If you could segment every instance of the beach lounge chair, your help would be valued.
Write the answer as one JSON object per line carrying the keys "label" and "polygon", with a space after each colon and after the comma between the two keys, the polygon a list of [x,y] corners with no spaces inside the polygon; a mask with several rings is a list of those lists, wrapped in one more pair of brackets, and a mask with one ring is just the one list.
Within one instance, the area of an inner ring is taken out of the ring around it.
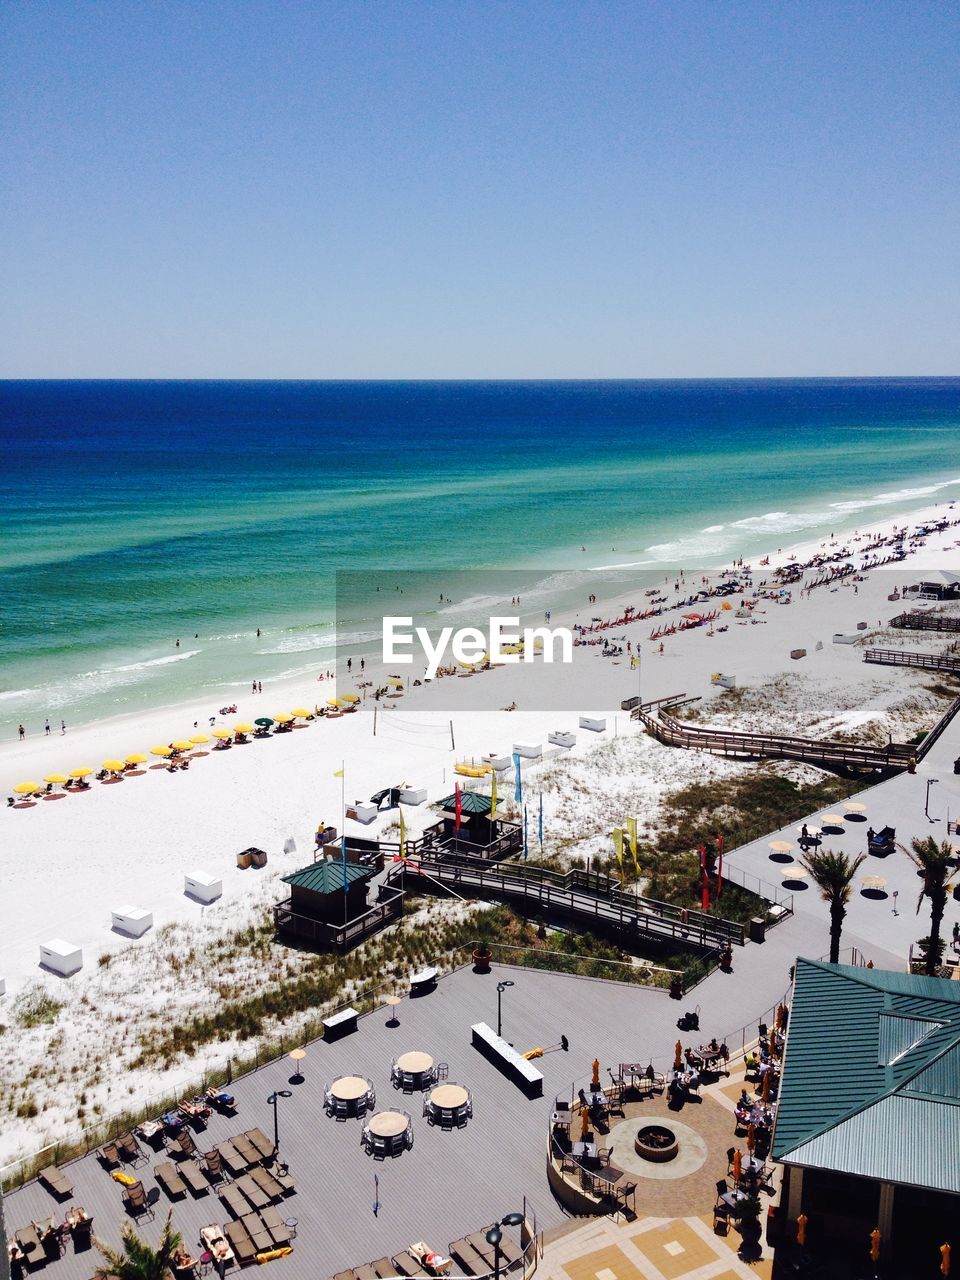
{"label": "beach lounge chair", "polygon": [[259,1154],[261,1158],[266,1158],[271,1157],[274,1153],[274,1144],[263,1132],[258,1126],[245,1132],[244,1137],[249,1141]]}
{"label": "beach lounge chair", "polygon": [[457,1260],[463,1271],[470,1275],[482,1276],[492,1270],[492,1265],[486,1261],[466,1239],[461,1239],[450,1244],[451,1255]]}
{"label": "beach lounge chair", "polygon": [[236,1180],[234,1186],[242,1192],[254,1209],[258,1210],[270,1203],[270,1197],[253,1179],[249,1173]]}
{"label": "beach lounge chair", "polygon": [[206,1194],[209,1189],[209,1184],[203,1172],[195,1159],[189,1159],[180,1163],[177,1167],[177,1172],[195,1197]]}
{"label": "beach lounge chair", "polygon": [[14,1238],[22,1253],[28,1267],[38,1265],[44,1260],[45,1256],[42,1242],[32,1225],[21,1229],[15,1233]]}
{"label": "beach lounge chair", "polygon": [[257,1253],[266,1252],[274,1248],[274,1242],[271,1233],[257,1213],[250,1213],[240,1218],[240,1223],[246,1230],[254,1246]]}
{"label": "beach lounge chair", "polygon": [[182,1154],[191,1155],[197,1153],[197,1147],[192,1134],[185,1128],[178,1132],[173,1141],[173,1146],[177,1148]]}
{"label": "beach lounge chair", "polygon": [[358,1280],[378,1280],[377,1273],[372,1265],[368,1263],[355,1268],[355,1274]]}
{"label": "beach lounge chair", "polygon": [[136,1181],[124,1191],[123,1199],[128,1212],[135,1217],[146,1215],[153,1218],[153,1211],[141,1181]]}
{"label": "beach lounge chair", "polygon": [[218,1110],[226,1114],[235,1114],[236,1110],[236,1105],[234,1096],[224,1089],[211,1088],[206,1091],[205,1098]]}
{"label": "beach lounge chair", "polygon": [[237,1149],[231,1140],[227,1140],[218,1145],[216,1149],[219,1153],[225,1168],[232,1176],[237,1177],[245,1172],[249,1163]]}
{"label": "beach lounge chair", "polygon": [[392,1261],[397,1275],[407,1277],[425,1277],[426,1272],[419,1262],[406,1250],[393,1257]]}
{"label": "beach lounge chair", "polygon": [[157,1182],[171,1199],[185,1195],[188,1187],[171,1162],[167,1161],[155,1166],[154,1173]]}
{"label": "beach lounge chair", "polygon": [[382,1280],[387,1280],[395,1275],[395,1270],[391,1258],[384,1257],[369,1264],[377,1276]]}
{"label": "beach lounge chair", "polygon": [[64,1199],[72,1197],[74,1193],[73,1185],[64,1173],[53,1164],[40,1171],[38,1178],[58,1199]]}
{"label": "beach lounge chair", "polygon": [[430,1275],[442,1275],[449,1271],[452,1266],[452,1259],[439,1254],[433,1250],[422,1240],[409,1245],[409,1252]]}
{"label": "beach lounge chair", "polygon": [[226,1207],[234,1218],[239,1218],[250,1212],[250,1206],[247,1199],[236,1184],[226,1184],[219,1190],[220,1197]]}
{"label": "beach lounge chair", "polygon": [[251,1169],[249,1176],[271,1201],[283,1199],[284,1189],[280,1182],[274,1177],[270,1171],[259,1165]]}
{"label": "beach lounge chair", "polygon": [[276,1162],[269,1171],[270,1175],[279,1185],[284,1195],[295,1193],[296,1187],[294,1178],[290,1175],[287,1167]]}
{"label": "beach lounge chair", "polygon": [[70,1227],[75,1253],[83,1252],[91,1248],[92,1242],[92,1234],[93,1218],[85,1215],[82,1219]]}
{"label": "beach lounge chair", "polygon": [[240,1134],[229,1139],[242,1158],[246,1160],[248,1166],[258,1164],[263,1157],[257,1148],[245,1134]]}
{"label": "beach lounge chair", "polygon": [[206,1249],[212,1256],[215,1265],[220,1263],[224,1266],[235,1259],[235,1255],[226,1238],[219,1224],[213,1223],[201,1228],[200,1237]]}
{"label": "beach lounge chair", "polygon": [[116,1142],[111,1142],[104,1145],[98,1153],[99,1160],[108,1168],[113,1168],[120,1164],[120,1154]]}
{"label": "beach lounge chair", "polygon": [[245,1226],[239,1220],[225,1224],[225,1234],[241,1268],[255,1261],[257,1252],[254,1242]]}
{"label": "beach lounge chair", "polygon": [[269,1231],[274,1245],[278,1247],[283,1247],[290,1244],[291,1238],[291,1233],[284,1220],[274,1206],[267,1206],[261,1213],[262,1221]]}

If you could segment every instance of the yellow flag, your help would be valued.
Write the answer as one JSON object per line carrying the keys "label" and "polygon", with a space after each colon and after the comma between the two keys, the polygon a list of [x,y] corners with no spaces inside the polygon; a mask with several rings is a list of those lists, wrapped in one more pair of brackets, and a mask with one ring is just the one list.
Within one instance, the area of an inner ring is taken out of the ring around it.
{"label": "yellow flag", "polygon": [[628,817],[626,820],[626,825],[631,853],[636,877],[639,878],[640,872],[638,857],[637,817]]}
{"label": "yellow flag", "polygon": [[405,859],[406,855],[405,850],[406,834],[404,818],[402,810],[398,805],[399,813],[399,851],[401,859]]}
{"label": "yellow flag", "polygon": [[491,770],[491,799],[490,818],[491,822],[495,818],[497,803],[497,779],[496,770]]}
{"label": "yellow flag", "polygon": [[623,854],[623,840],[624,834],[622,828],[617,828],[613,830],[612,835],[614,849],[620,869],[621,887],[623,887],[624,881]]}

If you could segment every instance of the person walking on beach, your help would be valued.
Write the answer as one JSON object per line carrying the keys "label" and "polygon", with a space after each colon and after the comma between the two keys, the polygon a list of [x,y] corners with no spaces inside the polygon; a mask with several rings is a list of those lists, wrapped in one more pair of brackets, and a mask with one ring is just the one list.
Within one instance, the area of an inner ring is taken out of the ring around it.
{"label": "person walking on beach", "polygon": [[66,727],[65,722],[62,718],[61,723],[61,736],[64,736],[66,732]]}
{"label": "person walking on beach", "polygon": [[18,731],[20,740],[24,740],[25,736],[25,729],[21,722]]}
{"label": "person walking on beach", "polygon": [[262,693],[262,682],[258,681],[257,684],[257,691],[258,693]]}
{"label": "person walking on beach", "polygon": [[48,718],[45,723],[45,736],[50,736],[51,732],[51,726]]}
{"label": "person walking on beach", "polygon": [[257,681],[255,680],[253,681],[252,682],[252,693],[256,694],[257,690]]}

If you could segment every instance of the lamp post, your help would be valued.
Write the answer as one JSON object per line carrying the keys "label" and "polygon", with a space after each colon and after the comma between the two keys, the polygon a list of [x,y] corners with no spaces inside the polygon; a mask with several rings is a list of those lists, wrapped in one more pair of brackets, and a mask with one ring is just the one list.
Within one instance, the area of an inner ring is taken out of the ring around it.
{"label": "lamp post", "polygon": [[931,786],[938,784],[939,780],[934,778],[929,778],[926,783],[925,814],[928,820],[932,822],[938,820],[930,818],[929,811],[929,798]]}
{"label": "lamp post", "polygon": [[498,1016],[497,1035],[501,1037],[502,1031],[502,994],[505,989],[515,986],[515,983],[511,980],[503,980],[497,983],[498,1007]]}
{"label": "lamp post", "polygon": [[492,1225],[485,1235],[486,1241],[494,1246],[494,1280],[500,1280],[500,1246],[502,1239],[502,1227],[520,1225],[525,1220],[522,1212],[511,1212]]}
{"label": "lamp post", "polygon": [[272,1105],[274,1116],[274,1157],[276,1157],[279,1147],[278,1112],[278,1100],[281,1098],[288,1098],[292,1096],[292,1091],[288,1090],[279,1090],[270,1094],[267,1099],[268,1105]]}

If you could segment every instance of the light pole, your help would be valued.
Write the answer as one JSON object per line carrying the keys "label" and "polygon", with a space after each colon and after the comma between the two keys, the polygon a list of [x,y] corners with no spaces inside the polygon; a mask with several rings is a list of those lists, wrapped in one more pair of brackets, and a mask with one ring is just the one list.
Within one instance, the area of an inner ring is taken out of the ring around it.
{"label": "light pole", "polygon": [[501,1037],[502,1031],[502,994],[505,989],[515,986],[515,983],[511,980],[504,980],[497,983],[498,1007],[498,1016],[497,1035]]}
{"label": "light pole", "polygon": [[506,1215],[492,1226],[485,1234],[486,1241],[494,1246],[494,1280],[499,1280],[500,1274],[500,1246],[502,1239],[502,1227],[520,1225],[524,1220],[524,1214],[517,1212],[513,1212]]}
{"label": "light pole", "polygon": [[274,1157],[276,1157],[279,1147],[278,1112],[278,1100],[281,1098],[290,1098],[293,1092],[289,1090],[279,1090],[270,1094],[267,1099],[268,1105],[273,1105],[274,1121]]}
{"label": "light pole", "polygon": [[938,784],[939,779],[929,778],[926,783],[925,814],[928,820],[932,822],[937,821],[937,819],[930,818],[929,811],[929,798],[931,786]]}

